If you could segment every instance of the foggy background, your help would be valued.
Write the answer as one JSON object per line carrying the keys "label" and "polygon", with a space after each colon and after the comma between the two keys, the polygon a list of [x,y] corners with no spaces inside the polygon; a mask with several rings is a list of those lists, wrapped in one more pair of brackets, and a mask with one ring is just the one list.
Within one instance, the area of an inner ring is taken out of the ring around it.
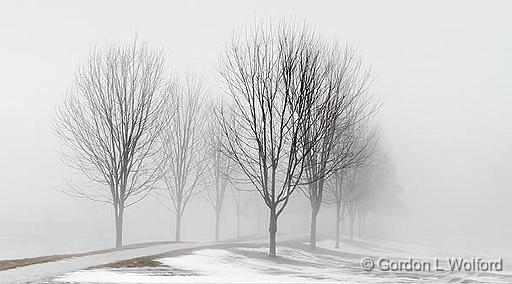
{"label": "foggy background", "polygon": [[[168,71],[195,72],[207,82],[213,95],[219,92],[215,78],[219,54],[233,31],[254,23],[255,19],[267,18],[277,21],[285,17],[305,19],[327,38],[334,38],[354,45],[366,65],[372,65],[375,79],[373,91],[384,104],[379,115],[384,140],[395,164],[398,181],[403,190],[401,196],[408,209],[400,216],[372,216],[368,223],[369,234],[408,241],[440,243],[461,246],[503,248],[510,247],[512,236],[512,79],[512,40],[509,35],[512,24],[512,3],[505,1],[321,1],[251,1],[138,1],[1,1],[0,6],[0,259],[112,247],[115,243],[112,206],[72,198],[62,193],[65,169],[60,160],[58,151],[60,146],[51,129],[54,111],[72,80],[78,65],[85,62],[92,47],[132,40],[136,35],[152,47],[166,49]],[[174,239],[174,216],[150,197],[126,211],[124,236],[127,244],[142,241]],[[182,224],[182,240],[213,240],[214,213],[204,200],[197,198],[186,210]],[[294,198],[305,204],[307,211],[292,203],[279,220],[278,232],[308,232],[310,208],[298,191]],[[221,238],[235,237],[232,201],[227,198],[221,223]],[[242,217],[242,235],[256,233],[256,209],[250,206]],[[325,207],[320,210],[319,232],[329,232],[335,223],[329,209]],[[261,231],[268,231],[267,216],[262,215]]]}

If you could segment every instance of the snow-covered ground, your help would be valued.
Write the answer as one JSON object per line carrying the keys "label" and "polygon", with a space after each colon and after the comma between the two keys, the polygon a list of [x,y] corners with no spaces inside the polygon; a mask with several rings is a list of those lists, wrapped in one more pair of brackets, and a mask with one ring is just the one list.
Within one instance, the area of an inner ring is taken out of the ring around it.
{"label": "snow-covered ground", "polygon": [[373,282],[377,280],[364,275],[359,275],[355,273],[345,273],[343,269],[336,268],[338,260],[333,256],[309,253],[303,250],[281,246],[279,250],[280,257],[275,260],[267,257],[268,249],[264,247],[247,247],[223,249],[202,249],[195,251],[190,254],[173,257],[167,257],[156,259],[162,266],[171,268],[168,273],[163,272],[154,273],[150,270],[145,271],[140,269],[135,273],[133,269],[121,268],[112,269],[106,268],[80,271],[64,275],[56,279],[55,282],[74,283],[297,283],[345,281],[363,283]]}
{"label": "snow-covered ground", "polygon": [[[443,258],[457,256],[465,257],[466,256],[495,257],[512,258],[512,251],[501,248],[477,248],[468,249],[463,246],[459,247],[455,247],[452,245],[426,244],[412,243],[404,241],[381,239],[377,240],[371,239],[358,239],[353,242],[344,241],[341,250],[344,252],[372,256],[396,256],[406,258],[412,257],[421,258]],[[326,249],[334,249],[335,245],[334,240],[326,239],[321,241],[317,242],[317,246]],[[339,251],[337,248],[335,251]]]}
{"label": "snow-covered ground", "polygon": [[52,280],[56,276],[75,271],[79,271],[91,267],[134,258],[139,257],[149,256],[165,252],[196,247],[204,246],[204,243],[173,243],[175,244],[156,245],[138,248],[109,252],[65,259],[53,262],[38,264],[1,271],[0,272],[0,283],[44,283]]}
{"label": "snow-covered ground", "polygon": [[506,272],[509,259],[505,260],[504,271],[495,273],[479,272],[466,272],[436,271],[432,272],[404,271],[395,272],[375,270],[371,271],[364,271],[361,266],[361,259],[368,257],[376,259],[380,257],[395,258],[419,258],[430,259],[449,256],[467,256],[466,252],[451,252],[435,247],[387,241],[361,240],[352,243],[345,240],[341,245],[341,249],[334,249],[334,240],[321,240],[316,250],[312,250],[302,241],[285,241],[280,243],[277,259],[268,257],[268,249],[265,243],[249,242],[245,243],[217,245],[205,248],[198,248],[176,252],[166,255],[161,255],[146,259],[67,273],[56,277],[54,281],[60,283],[314,283],[338,282],[349,283],[403,283],[423,281],[436,282],[459,282],[468,281],[502,283],[512,283],[512,274]]}

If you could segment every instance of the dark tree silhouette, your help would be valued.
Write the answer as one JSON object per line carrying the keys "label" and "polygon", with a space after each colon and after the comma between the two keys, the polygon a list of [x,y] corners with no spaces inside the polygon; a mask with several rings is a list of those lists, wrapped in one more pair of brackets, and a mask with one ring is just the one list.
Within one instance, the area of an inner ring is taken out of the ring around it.
{"label": "dark tree silhouette", "polygon": [[246,179],[257,189],[269,210],[270,256],[276,256],[276,238],[278,218],[286,207],[290,197],[299,185],[304,169],[304,157],[309,147],[304,143],[315,143],[316,141],[303,142],[303,136],[314,119],[307,117],[315,114],[310,111],[317,98],[301,88],[310,77],[309,69],[304,67],[316,52],[313,32],[305,26],[290,25],[283,22],[276,28],[272,28],[270,24],[261,24],[241,38],[235,36],[224,52],[220,76],[230,100],[217,114],[225,140],[223,151],[241,171]]}

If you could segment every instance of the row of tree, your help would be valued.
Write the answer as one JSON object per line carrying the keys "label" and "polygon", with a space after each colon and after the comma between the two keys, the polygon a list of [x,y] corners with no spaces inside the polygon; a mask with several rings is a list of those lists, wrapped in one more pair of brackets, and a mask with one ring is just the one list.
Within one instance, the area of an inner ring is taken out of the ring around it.
{"label": "row of tree", "polygon": [[68,92],[57,111],[54,129],[64,145],[64,161],[85,179],[75,179],[67,181],[72,193],[78,196],[111,204],[114,209],[116,229],[116,247],[121,245],[124,210],[152,193],[173,212],[176,218],[176,240],[180,240],[181,219],[189,202],[201,192],[215,210],[216,222],[215,240],[219,239],[220,216],[227,190],[232,189],[239,219],[242,191],[256,191],[269,211],[269,254],[275,257],[278,220],[296,191],[302,191],[311,204],[311,246],[316,247],[316,220],[321,206],[327,202],[336,204],[336,221],[339,243],[339,222],[345,216],[363,216],[361,202],[374,189],[379,178],[378,132],[373,121],[379,106],[370,92],[370,74],[350,47],[325,40],[307,25],[282,22],[275,27],[268,23],[263,23],[232,38],[221,57],[219,76],[225,95],[209,96],[204,84],[195,77],[165,76],[163,51],[154,51],[137,42],[93,51],[87,63],[78,69],[73,87]]}

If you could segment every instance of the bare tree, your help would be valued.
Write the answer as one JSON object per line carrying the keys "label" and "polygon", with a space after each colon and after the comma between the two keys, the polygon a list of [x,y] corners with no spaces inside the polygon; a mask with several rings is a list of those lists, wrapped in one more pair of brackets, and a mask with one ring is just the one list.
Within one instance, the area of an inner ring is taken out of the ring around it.
{"label": "bare tree", "polygon": [[[319,45],[320,50],[316,53],[322,58],[311,61],[318,62],[319,66],[315,67],[311,64],[309,73],[313,74],[312,79],[306,81],[306,89],[311,90],[307,94],[319,97],[310,111],[318,114],[308,116],[311,120],[306,122],[304,145],[310,148],[306,150],[306,173],[305,177],[307,186],[303,191],[310,202],[311,210],[310,244],[314,249],[316,246],[316,221],[323,200],[325,180],[335,171],[356,166],[364,162],[370,153],[363,147],[355,148],[356,142],[360,137],[351,137],[355,134],[350,132],[355,128],[355,124],[368,120],[376,111],[379,107],[373,100],[373,96],[368,95],[370,72],[362,69],[360,61],[350,47],[341,48],[337,45],[330,46]],[[341,141],[343,139],[350,141]]]}
{"label": "bare tree", "polygon": [[338,169],[328,181],[327,186],[328,191],[326,201],[334,203],[335,207],[335,219],[336,223],[335,242],[335,248],[339,248],[340,244],[340,238],[341,222],[347,217],[349,217],[350,235],[350,240],[353,241],[353,228],[357,212],[358,202],[364,194],[359,191],[360,187],[357,183],[359,178],[358,176],[359,172],[357,167],[351,167],[353,168]]}
{"label": "bare tree", "polygon": [[369,126],[371,116],[365,116],[363,119],[359,118],[355,123],[350,123],[350,127],[346,128],[336,141],[336,145],[333,150],[334,152],[341,151],[346,152],[351,154],[343,155],[348,161],[342,161],[344,166],[336,169],[333,174],[328,180],[327,185],[329,201],[335,204],[336,230],[336,242],[335,247],[339,249],[340,235],[340,223],[346,216],[355,217],[357,202],[363,195],[363,191],[359,190],[361,187],[356,186],[358,181],[358,176],[360,169],[371,166],[373,162],[379,140],[378,130]]}
{"label": "bare tree", "polygon": [[164,131],[163,145],[165,190],[159,192],[159,196],[163,196],[166,200],[162,203],[171,210],[176,218],[175,237],[176,241],[180,241],[181,226],[181,220],[187,206],[193,196],[197,194],[204,183],[204,177],[207,171],[207,162],[205,150],[206,110],[205,91],[202,83],[195,77],[188,76],[183,80],[178,82],[174,85],[173,92],[175,100],[172,110],[173,116]]}
{"label": "bare tree", "polygon": [[361,212],[361,204],[376,189],[378,178],[376,174],[380,168],[375,159],[366,165],[353,168],[349,172],[346,178],[346,189],[343,201],[344,205],[346,208],[350,226],[349,228],[350,236],[350,241],[354,241],[354,225]]}
{"label": "bare tree", "polygon": [[207,157],[209,161],[208,164],[208,172],[207,177],[208,181],[205,187],[205,196],[207,200],[213,208],[215,212],[215,242],[219,241],[220,215],[222,210],[226,193],[226,188],[228,187],[230,171],[231,171],[231,162],[222,152],[222,139],[226,139],[220,133],[220,129],[218,123],[214,120],[209,123],[208,138],[208,145],[207,143],[208,150]]}
{"label": "bare tree", "polygon": [[243,192],[234,187],[230,187],[231,189],[231,194],[235,205],[236,217],[237,238],[238,239],[240,239],[240,219],[242,212],[242,208],[244,200],[242,196]]}
{"label": "bare tree", "polygon": [[347,193],[344,201],[343,201],[347,210],[347,214],[349,218],[349,231],[350,241],[353,241],[354,237],[354,224],[356,219],[357,207],[359,201],[363,195],[361,188],[359,183],[361,179],[360,169],[355,168],[350,172],[347,183]]}
{"label": "bare tree", "polygon": [[269,256],[276,256],[276,246],[277,220],[287,205],[291,196],[299,184],[304,170],[304,153],[309,147],[301,147],[306,123],[306,116],[311,115],[310,109],[316,97],[307,95],[305,90],[301,89],[302,83],[310,78],[306,68],[301,68],[302,64],[306,64],[315,43],[313,33],[305,26],[300,27],[283,23],[276,30],[268,24],[262,24],[247,33],[245,38],[234,37],[226,49],[223,59],[220,77],[231,100],[226,107],[217,113],[226,141],[223,147],[224,152],[234,163],[259,193],[270,211],[269,230],[270,235]]}
{"label": "bare tree", "polygon": [[386,214],[401,214],[405,208],[403,203],[400,197],[401,187],[397,182],[394,164],[388,152],[382,146],[377,148],[373,158],[371,164],[361,169],[362,173],[361,181],[359,183],[360,190],[364,194],[361,194],[356,207],[356,212],[358,224],[358,235],[365,233],[366,227],[366,216],[371,212],[381,215]]}
{"label": "bare tree", "polygon": [[169,115],[165,114],[169,101],[169,87],[163,74],[164,58],[162,52],[149,50],[146,45],[135,42],[120,46],[113,46],[92,51],[87,63],[79,68],[76,74],[73,87],[68,91],[62,104],[57,110],[54,129],[64,146],[63,156],[66,164],[88,180],[93,182],[93,186],[86,188],[69,181],[70,186],[68,192],[76,196],[113,205],[116,230],[116,247],[122,246],[123,238],[123,219],[125,210],[148,195],[161,175],[161,168],[158,154],[159,150],[157,140]]}
{"label": "bare tree", "polygon": [[335,207],[336,232],[335,239],[335,248],[339,248],[340,240],[340,224],[343,219],[348,215],[348,204],[343,202],[347,199],[346,197],[347,195],[346,188],[343,184],[346,176],[346,172],[351,169],[340,169],[335,171],[333,178],[330,179],[331,183],[328,188],[332,196]]}

